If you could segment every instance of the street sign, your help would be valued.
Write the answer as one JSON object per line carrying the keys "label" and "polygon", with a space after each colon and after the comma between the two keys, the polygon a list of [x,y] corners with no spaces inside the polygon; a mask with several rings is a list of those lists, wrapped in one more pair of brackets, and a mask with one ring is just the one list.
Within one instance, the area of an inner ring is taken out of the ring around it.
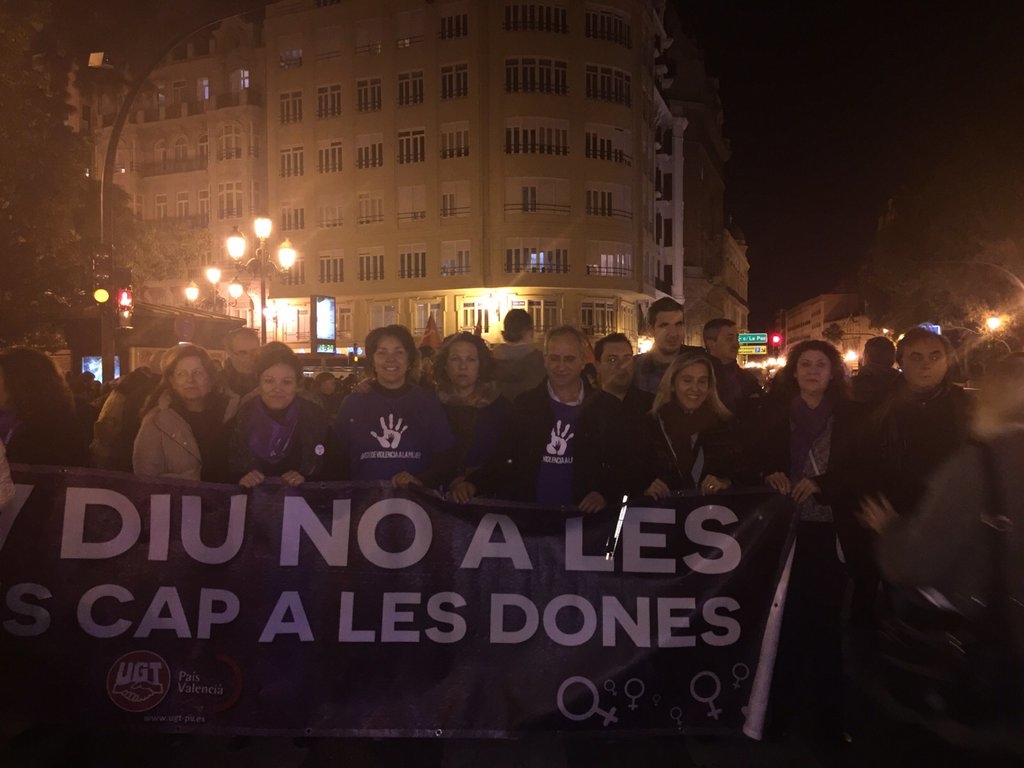
{"label": "street sign", "polygon": [[739,349],[739,354],[744,355],[763,355],[767,353],[767,347],[759,345],[741,345]]}
{"label": "street sign", "polygon": [[738,341],[741,346],[746,345],[767,345],[768,339],[767,333],[738,333]]}

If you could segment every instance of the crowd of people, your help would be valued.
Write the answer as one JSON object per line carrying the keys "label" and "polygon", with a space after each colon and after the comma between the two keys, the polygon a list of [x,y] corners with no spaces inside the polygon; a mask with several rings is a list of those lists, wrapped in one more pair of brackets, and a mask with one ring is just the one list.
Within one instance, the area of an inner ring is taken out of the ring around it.
{"label": "crowd of people", "polygon": [[[385,481],[399,488],[422,486],[461,504],[483,496],[598,513],[626,497],[660,499],[682,491],[712,496],[740,486],[765,486],[792,499],[799,520],[772,695],[772,729],[781,730],[811,707],[816,729],[827,738],[848,739],[852,724],[844,713],[844,627],[871,631],[887,580],[949,580],[957,543],[931,521],[968,513],[950,506],[951,489],[927,496],[934,472],[966,448],[975,409],[989,435],[1024,427],[1024,358],[1012,355],[975,406],[954,380],[954,355],[948,339],[923,327],[910,328],[896,344],[882,336],[867,342],[862,369],[851,378],[834,345],[813,339],[796,344],[768,389],[738,363],[737,324],[722,318],[705,324],[703,347],[684,346],[683,307],[668,297],[652,303],[646,320],[655,340],[649,352],[636,355],[629,338],[616,332],[597,341],[592,350],[596,385],[584,375],[590,343],[578,327],[552,327],[537,345],[528,313],[512,309],[504,319],[504,343],[493,348],[472,333],[447,337],[426,365],[410,331],[399,324],[373,329],[366,341],[366,377],[340,382],[328,371],[307,379],[293,350],[280,343],[260,345],[254,332],[242,328],[229,336],[222,368],[200,347],[185,343],[167,351],[158,373],[141,369],[124,376],[97,407],[90,430],[67,430],[84,419],[68,385],[47,356],[25,348],[0,351],[0,443],[11,463],[93,466],[155,477],[238,484],[249,489],[274,477],[293,487],[311,480]],[[1024,620],[1018,617],[1011,631],[1024,648]],[[934,482],[950,487],[956,470],[946,468]],[[949,557],[929,561],[922,544]],[[890,535],[878,560],[876,539]],[[1017,458],[1020,440],[1004,440]]]}

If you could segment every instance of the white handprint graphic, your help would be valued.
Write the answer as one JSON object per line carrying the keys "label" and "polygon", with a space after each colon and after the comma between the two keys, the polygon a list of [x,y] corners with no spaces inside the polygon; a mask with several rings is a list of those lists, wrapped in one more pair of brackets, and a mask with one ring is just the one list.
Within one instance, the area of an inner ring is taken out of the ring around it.
{"label": "white handprint graphic", "polygon": [[558,420],[552,429],[549,443],[546,447],[546,451],[550,455],[564,456],[569,441],[575,436],[571,431],[571,424],[567,422],[563,428],[561,420]]}
{"label": "white handprint graphic", "polygon": [[386,424],[384,416],[380,417],[380,422],[382,434],[371,431],[371,436],[377,440],[382,448],[397,448],[401,440],[402,434],[408,429],[408,425],[403,426],[403,421],[400,416],[396,421],[393,413],[389,413]]}

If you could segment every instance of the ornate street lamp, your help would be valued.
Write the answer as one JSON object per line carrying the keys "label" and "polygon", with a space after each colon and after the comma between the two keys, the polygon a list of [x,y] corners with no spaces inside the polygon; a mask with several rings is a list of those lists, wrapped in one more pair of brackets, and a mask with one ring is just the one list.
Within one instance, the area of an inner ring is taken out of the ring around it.
{"label": "ornate street lamp", "polygon": [[[258,242],[255,255],[245,266],[250,272],[259,274],[260,284],[261,344],[266,344],[267,338],[267,276],[268,270],[278,271],[270,262],[266,247],[266,241],[270,236],[273,228],[271,218],[259,217],[254,220],[254,233]],[[245,254],[247,244],[246,239],[236,227],[226,242],[228,253],[236,263],[240,263]],[[289,239],[285,239],[278,248],[277,260],[281,270],[290,269],[295,263],[298,256]]]}

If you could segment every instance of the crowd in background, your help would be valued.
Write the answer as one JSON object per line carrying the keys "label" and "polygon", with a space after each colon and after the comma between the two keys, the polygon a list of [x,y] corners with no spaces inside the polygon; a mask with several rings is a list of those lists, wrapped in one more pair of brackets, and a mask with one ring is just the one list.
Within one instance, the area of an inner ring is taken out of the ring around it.
{"label": "crowd in background", "polygon": [[[967,504],[949,506],[951,469],[942,470],[929,496],[935,471],[966,448],[974,418],[987,438],[1024,429],[1024,358],[1015,354],[996,367],[977,404],[954,382],[954,353],[947,339],[925,328],[911,328],[896,344],[882,336],[867,342],[862,368],[851,378],[834,345],[814,340],[797,343],[768,388],[738,362],[737,325],[721,318],[704,326],[704,348],[684,346],[683,309],[670,298],[653,302],[647,320],[655,342],[645,354],[636,354],[628,337],[614,332],[591,345],[579,328],[553,327],[539,343],[528,313],[514,309],[504,317],[504,343],[492,347],[469,332],[449,336],[438,350],[420,350],[408,328],[396,324],[372,330],[366,341],[366,373],[339,380],[328,371],[307,378],[295,352],[279,342],[260,347],[256,333],[241,328],[228,336],[223,366],[200,347],[184,343],[165,352],[158,372],[140,367],[101,395],[87,376],[62,377],[47,356],[25,348],[0,351],[0,441],[11,463],[93,466],[146,476],[256,486],[274,477],[293,487],[310,480],[386,481],[399,488],[422,486],[461,504],[483,496],[596,512],[618,506],[623,497],[661,499],[679,491],[713,495],[741,486],[766,486],[793,499],[799,520],[772,695],[771,728],[779,732],[803,717],[822,738],[849,742],[857,722],[849,716],[844,631],[871,631],[887,583],[946,581],[946,589],[966,600],[979,588],[955,585],[956,542],[931,523],[934,514],[958,518],[962,537],[972,521]],[[1024,650],[1024,621],[1019,616],[1009,631]],[[1004,455],[1021,457],[1016,437],[1004,445]],[[881,560],[875,554],[879,534],[886,540]]]}

